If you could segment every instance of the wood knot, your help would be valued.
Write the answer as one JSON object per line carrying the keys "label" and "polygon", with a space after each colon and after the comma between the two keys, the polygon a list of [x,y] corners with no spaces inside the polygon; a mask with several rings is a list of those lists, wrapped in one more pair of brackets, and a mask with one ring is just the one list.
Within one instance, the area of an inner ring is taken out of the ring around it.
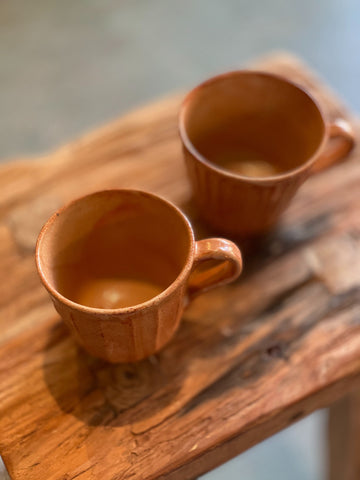
{"label": "wood knot", "polygon": [[297,421],[301,419],[301,418],[305,416],[305,412],[304,411],[300,411],[298,412],[297,412],[290,417],[290,423],[296,422]]}
{"label": "wood knot", "polygon": [[271,346],[266,349],[266,354],[271,357],[274,358],[284,358],[285,356],[283,349],[283,348],[280,344],[276,344]]}
{"label": "wood knot", "polygon": [[134,372],[130,370],[125,370],[124,373],[125,378],[128,380],[132,380],[136,378],[136,376],[135,372]]}

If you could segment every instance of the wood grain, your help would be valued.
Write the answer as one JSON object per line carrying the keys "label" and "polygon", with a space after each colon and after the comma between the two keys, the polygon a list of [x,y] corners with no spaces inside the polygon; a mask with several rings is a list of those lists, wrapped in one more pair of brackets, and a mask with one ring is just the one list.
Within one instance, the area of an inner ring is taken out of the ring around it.
{"label": "wood grain", "polygon": [[[201,223],[191,204],[177,133],[177,116],[181,94],[145,107],[43,158],[11,163],[0,168],[0,271],[2,276],[0,302],[0,451],[13,480],[156,479],[190,479],[207,471],[317,409],[328,405],[358,385],[360,373],[360,166],[358,149],[345,163],[312,178],[303,186],[275,232],[255,244],[240,242],[244,250],[245,273],[239,282],[199,297],[186,312],[180,330],[169,346],[159,354],[137,364],[109,365],[91,358],[78,348],[59,319],[37,277],[33,257],[34,243],[40,226],[57,206],[85,193],[104,188],[134,187],[150,190],[172,200],[187,212],[200,237],[211,234]],[[283,74],[309,87],[322,105],[328,118],[348,115],[336,97],[295,58],[281,55],[263,60],[255,66]]]}

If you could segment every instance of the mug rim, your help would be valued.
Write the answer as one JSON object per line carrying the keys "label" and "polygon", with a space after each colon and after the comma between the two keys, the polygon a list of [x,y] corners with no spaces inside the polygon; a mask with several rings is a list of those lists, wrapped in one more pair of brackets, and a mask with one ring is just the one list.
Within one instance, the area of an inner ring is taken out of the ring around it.
{"label": "mug rim", "polygon": [[[194,158],[205,166],[223,176],[229,178],[236,180],[242,180],[254,184],[270,184],[277,181],[290,178],[309,169],[315,162],[320,153],[324,148],[327,137],[328,126],[322,109],[319,103],[307,89],[301,85],[279,74],[259,70],[242,69],[238,70],[231,70],[211,77],[200,83],[187,93],[181,104],[178,119],[178,126],[179,134],[184,146]],[[287,84],[304,94],[314,104],[320,115],[324,128],[322,138],[315,152],[302,164],[294,168],[279,174],[260,177],[255,177],[238,174],[224,168],[219,167],[213,162],[209,160],[196,149],[189,137],[187,131],[185,124],[185,113],[193,97],[195,97],[199,91],[220,80],[232,77],[250,75],[263,77]]]}
{"label": "mug rim", "polygon": [[[61,303],[71,308],[87,314],[95,314],[98,316],[111,317],[116,314],[135,314],[141,310],[145,310],[157,305],[177,289],[191,272],[195,248],[195,239],[192,227],[186,215],[173,203],[158,195],[147,191],[128,188],[130,189],[107,189],[93,192],[74,199],[64,205],[51,215],[45,223],[39,233],[36,245],[35,254],[36,267],[41,280],[47,291]],[[129,306],[111,309],[86,306],[71,300],[62,294],[49,282],[43,269],[41,260],[42,242],[46,235],[48,230],[56,220],[60,214],[62,214],[74,205],[83,201],[91,197],[113,194],[121,194],[124,193],[129,193],[146,197],[149,199],[159,201],[165,205],[182,219],[184,225],[190,241],[190,247],[183,266],[180,272],[172,282],[163,290],[157,295],[144,302]]]}

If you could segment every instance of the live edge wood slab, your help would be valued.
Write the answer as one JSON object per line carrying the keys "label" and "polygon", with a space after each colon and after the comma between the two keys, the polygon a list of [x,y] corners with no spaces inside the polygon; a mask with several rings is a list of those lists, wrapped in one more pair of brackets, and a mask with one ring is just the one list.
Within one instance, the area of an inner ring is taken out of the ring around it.
{"label": "live edge wood slab", "polygon": [[[190,479],[209,470],[315,410],[328,405],[358,386],[360,371],[360,168],[358,148],[348,161],[310,179],[299,192],[277,230],[257,244],[244,244],[245,273],[237,283],[200,296],[185,313],[181,328],[171,343],[159,354],[138,364],[112,365],[91,358],[78,348],[61,322],[36,274],[33,255],[36,237],[43,222],[60,205],[83,194],[105,188],[133,187],[150,190],[172,200],[187,212],[200,237],[211,234],[200,222],[192,206],[177,133],[177,114],[182,94],[145,107],[43,158],[9,163],[0,168],[0,270],[1,278],[0,315],[0,452],[13,480],[156,479]],[[334,95],[299,61],[285,54],[264,59],[257,67],[283,74],[309,87],[320,102],[329,118],[348,115]]]}

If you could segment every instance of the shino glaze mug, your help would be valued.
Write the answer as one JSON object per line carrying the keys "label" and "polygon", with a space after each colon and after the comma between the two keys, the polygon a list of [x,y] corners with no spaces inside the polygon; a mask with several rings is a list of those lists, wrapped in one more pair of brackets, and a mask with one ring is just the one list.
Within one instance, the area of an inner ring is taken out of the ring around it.
{"label": "shino glaze mug", "polygon": [[346,156],[353,147],[354,137],[350,126],[343,118],[327,124],[320,108],[312,96],[299,86],[277,75],[255,71],[234,71],[211,78],[198,86],[187,95],[180,110],[179,127],[187,170],[196,204],[204,220],[218,231],[225,234],[244,236],[261,234],[269,230],[277,221],[302,183],[313,173],[320,171]]}
{"label": "shino glaze mug", "polygon": [[179,324],[184,308],[192,297],[210,288],[230,282],[238,277],[242,268],[242,259],[238,247],[229,240],[214,238],[195,241],[193,231],[187,219],[178,208],[169,202],[151,193],[133,190],[109,190],[99,192],[77,199],[54,214],[43,227],[38,238],[36,249],[36,263],[41,280],[48,291],[56,309],[79,343],[92,355],[113,362],[131,362],[140,360],[158,351],[172,338]]}

